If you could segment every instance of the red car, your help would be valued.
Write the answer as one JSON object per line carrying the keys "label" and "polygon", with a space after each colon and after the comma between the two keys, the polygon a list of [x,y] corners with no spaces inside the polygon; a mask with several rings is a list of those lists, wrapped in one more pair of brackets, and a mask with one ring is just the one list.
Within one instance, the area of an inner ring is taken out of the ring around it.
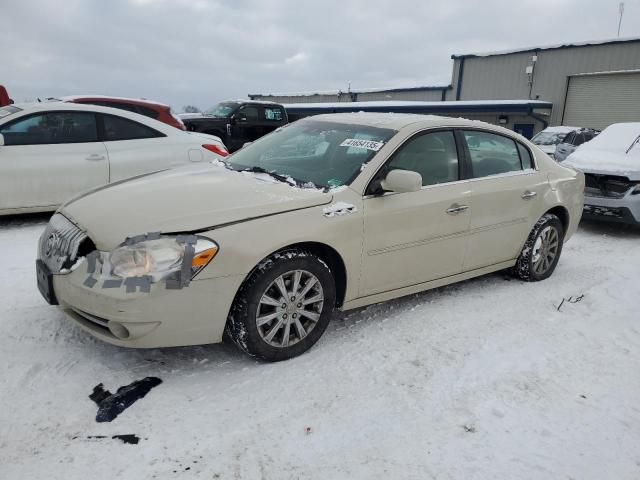
{"label": "red car", "polygon": [[9,96],[5,87],[1,85],[0,86],[0,107],[10,105],[12,102]]}
{"label": "red car", "polygon": [[182,130],[186,130],[185,126],[179,118],[173,115],[169,106],[160,103],[142,99],[135,99],[95,95],[93,96],[73,96],[63,97],[61,100],[68,102],[97,105],[101,106],[121,109],[147,116]]}

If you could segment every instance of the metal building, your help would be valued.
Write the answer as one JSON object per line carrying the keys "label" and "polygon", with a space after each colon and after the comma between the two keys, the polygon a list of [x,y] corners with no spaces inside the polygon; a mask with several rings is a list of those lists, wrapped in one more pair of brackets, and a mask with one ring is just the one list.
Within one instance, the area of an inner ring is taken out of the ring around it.
{"label": "metal building", "polygon": [[613,123],[625,121],[640,121],[640,37],[594,42],[575,43],[500,52],[452,55],[454,62],[451,97],[447,99],[463,100],[482,99],[538,99],[551,102],[553,106],[550,125],[574,125],[601,129]]}
{"label": "metal building", "polygon": [[[523,124],[521,118],[516,120],[521,123],[508,122],[512,129],[516,124],[527,137],[548,125],[571,125],[602,129],[614,122],[640,121],[640,37],[525,48],[506,51],[452,55],[453,65],[451,85],[384,89],[367,89],[289,94],[250,94],[249,98],[275,101],[284,104],[304,103],[388,101],[421,101],[425,102],[485,100],[539,100],[551,103],[550,115]],[[497,112],[496,119],[509,114],[505,112]]]}

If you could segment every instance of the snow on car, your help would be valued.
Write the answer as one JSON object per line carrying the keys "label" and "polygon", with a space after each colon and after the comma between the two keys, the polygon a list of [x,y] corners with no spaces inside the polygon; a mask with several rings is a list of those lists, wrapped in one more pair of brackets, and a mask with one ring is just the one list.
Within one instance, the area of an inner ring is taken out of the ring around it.
{"label": "snow on car", "polygon": [[226,168],[208,164],[150,175],[99,190],[66,203],[53,217],[42,235],[38,250],[38,288],[50,304],[58,304],[73,322],[102,341],[129,347],[159,347],[221,342],[225,332],[247,353],[272,362],[296,356],[311,348],[323,334],[336,307],[347,310],[513,267],[514,275],[527,281],[545,280],[554,272],[564,244],[575,232],[582,212],[584,181],[581,173],[560,166],[512,131],[481,122],[430,116],[368,113],[324,115],[301,120],[273,132],[230,156]]}
{"label": "snow on car", "polygon": [[584,215],[596,219],[635,224],[640,224],[640,123],[621,123],[611,125],[591,141],[580,146],[564,163],[585,173],[585,198]]}
{"label": "snow on car", "polygon": [[546,128],[534,136],[530,141],[537,146],[544,152],[553,158],[558,144],[560,144],[569,133],[578,129],[578,127],[564,126],[554,126]]}
{"label": "snow on car", "polygon": [[84,191],[135,176],[210,159],[222,158],[228,153],[220,139],[214,136],[181,131],[164,123],[132,112],[100,106],[58,102],[44,102],[32,104],[12,105],[0,108],[0,215],[22,212],[52,211],[68,199]]}

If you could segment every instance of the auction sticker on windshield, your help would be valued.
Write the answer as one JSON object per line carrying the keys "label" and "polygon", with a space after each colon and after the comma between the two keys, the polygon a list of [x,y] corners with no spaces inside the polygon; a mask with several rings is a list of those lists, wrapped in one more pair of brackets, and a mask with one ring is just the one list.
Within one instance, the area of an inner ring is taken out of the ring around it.
{"label": "auction sticker on windshield", "polygon": [[371,141],[372,140],[349,139],[345,139],[339,146],[361,148],[369,150],[376,151],[376,152],[380,150],[384,144],[383,142]]}

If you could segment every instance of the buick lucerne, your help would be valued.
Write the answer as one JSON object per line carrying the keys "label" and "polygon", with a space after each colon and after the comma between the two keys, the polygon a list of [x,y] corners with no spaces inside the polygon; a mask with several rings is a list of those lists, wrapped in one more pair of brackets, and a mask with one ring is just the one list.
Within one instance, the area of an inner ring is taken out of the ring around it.
{"label": "buick lucerne", "polygon": [[38,287],[49,303],[58,305],[72,321],[99,339],[125,347],[156,347],[217,343],[226,335],[247,353],[269,361],[291,358],[309,349],[322,335],[335,309],[347,310],[506,269],[526,282],[549,278],[558,263],[564,243],[575,233],[583,208],[584,175],[556,163],[530,142],[510,130],[476,121],[420,115],[356,113],[313,116],[280,128],[221,161],[214,161],[151,174],[109,186],[68,201],[52,218],[40,240],[37,263]]}

